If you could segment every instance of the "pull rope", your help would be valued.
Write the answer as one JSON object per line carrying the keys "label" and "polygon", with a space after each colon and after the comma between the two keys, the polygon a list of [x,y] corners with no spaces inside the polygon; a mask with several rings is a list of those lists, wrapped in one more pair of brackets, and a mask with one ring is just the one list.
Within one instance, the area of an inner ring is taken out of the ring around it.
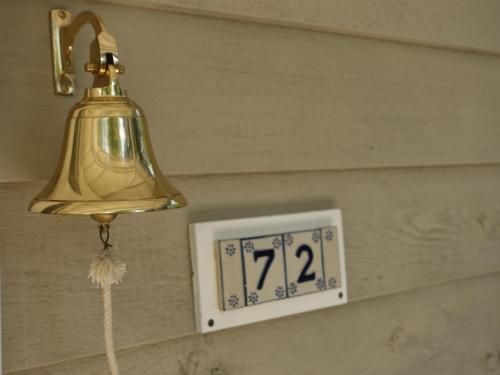
{"label": "pull rope", "polygon": [[106,353],[109,368],[112,375],[119,375],[119,369],[115,353],[112,326],[112,309],[111,290],[111,286],[107,285],[102,288],[103,292],[104,318],[104,333]]}
{"label": "pull rope", "polygon": [[126,271],[126,264],[112,259],[111,254],[111,249],[112,245],[109,242],[109,224],[99,224],[99,234],[103,247],[99,255],[95,257],[91,264],[88,277],[102,289],[103,293],[104,321],[104,334],[106,354],[110,371],[112,375],[119,375],[119,369],[115,354],[112,325],[112,310],[111,285],[120,283]]}

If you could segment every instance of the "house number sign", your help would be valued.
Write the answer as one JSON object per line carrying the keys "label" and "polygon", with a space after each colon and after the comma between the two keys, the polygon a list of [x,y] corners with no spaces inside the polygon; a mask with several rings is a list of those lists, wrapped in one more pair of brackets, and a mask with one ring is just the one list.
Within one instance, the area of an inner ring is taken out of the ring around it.
{"label": "house number sign", "polygon": [[304,231],[288,232],[256,237],[231,239],[218,241],[217,253],[218,259],[220,307],[224,310],[228,310],[251,306],[280,299],[297,297],[306,294],[341,288],[341,282],[338,245],[338,227],[330,226]]}
{"label": "house number sign", "polygon": [[347,292],[343,235],[340,209],[301,213],[190,224],[190,234],[197,327],[199,332],[207,332],[311,310],[347,303]]}

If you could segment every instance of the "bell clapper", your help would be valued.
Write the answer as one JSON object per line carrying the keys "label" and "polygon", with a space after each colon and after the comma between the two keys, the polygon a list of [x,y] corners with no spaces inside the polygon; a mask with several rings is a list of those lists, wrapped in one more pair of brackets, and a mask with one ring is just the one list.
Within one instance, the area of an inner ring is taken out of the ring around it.
{"label": "bell clapper", "polygon": [[110,226],[109,222],[117,216],[115,215],[111,217],[103,215],[99,217],[101,220],[96,219],[95,215],[92,217],[99,222],[99,236],[104,248],[100,252],[94,259],[91,264],[88,277],[102,289],[103,293],[104,321],[104,333],[106,354],[110,371],[112,375],[119,375],[119,370],[114,347],[112,324],[112,310],[111,285],[120,283],[126,271],[126,263],[112,259],[111,252],[112,245],[109,243],[110,233],[109,234]]}

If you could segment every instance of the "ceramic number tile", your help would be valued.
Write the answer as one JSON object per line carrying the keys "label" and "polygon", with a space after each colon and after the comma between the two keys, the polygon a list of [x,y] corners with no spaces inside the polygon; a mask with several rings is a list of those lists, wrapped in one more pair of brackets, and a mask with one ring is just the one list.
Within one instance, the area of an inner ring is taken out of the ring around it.
{"label": "ceramic number tile", "polygon": [[279,299],[286,298],[286,285],[283,250],[282,239],[282,235],[273,235],[264,237],[245,239],[241,241],[244,262],[245,266],[246,284],[246,300],[248,306]]}
{"label": "ceramic number tile", "polygon": [[328,289],[332,289],[337,288],[341,286],[341,279],[339,258],[338,245],[338,240],[337,229],[338,228],[334,227],[321,228],[322,235],[323,251],[323,256],[325,275],[326,285]]}
{"label": "ceramic number tile", "polygon": [[288,286],[288,295],[291,297],[325,290],[325,282],[322,264],[321,232],[319,228],[315,230],[289,233],[284,234],[284,240]]}
{"label": "ceramic number tile", "polygon": [[219,289],[219,299],[221,310],[233,310],[245,306],[244,279],[240,239],[228,240],[218,241],[217,252],[217,260],[219,265],[218,269]]}

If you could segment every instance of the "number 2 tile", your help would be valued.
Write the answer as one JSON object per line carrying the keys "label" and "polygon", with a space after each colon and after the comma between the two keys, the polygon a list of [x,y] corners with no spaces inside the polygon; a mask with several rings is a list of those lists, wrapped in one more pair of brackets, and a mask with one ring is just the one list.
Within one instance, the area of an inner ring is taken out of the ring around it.
{"label": "number 2 tile", "polygon": [[287,284],[289,298],[309,293],[321,291],[326,288],[322,264],[321,229],[289,233],[284,234],[284,240],[287,274],[288,286]]}
{"label": "number 2 tile", "polygon": [[246,239],[241,240],[241,245],[245,270],[246,284],[246,301],[248,306],[254,305],[269,301],[286,298],[286,286],[282,238],[281,234],[271,236]]}

